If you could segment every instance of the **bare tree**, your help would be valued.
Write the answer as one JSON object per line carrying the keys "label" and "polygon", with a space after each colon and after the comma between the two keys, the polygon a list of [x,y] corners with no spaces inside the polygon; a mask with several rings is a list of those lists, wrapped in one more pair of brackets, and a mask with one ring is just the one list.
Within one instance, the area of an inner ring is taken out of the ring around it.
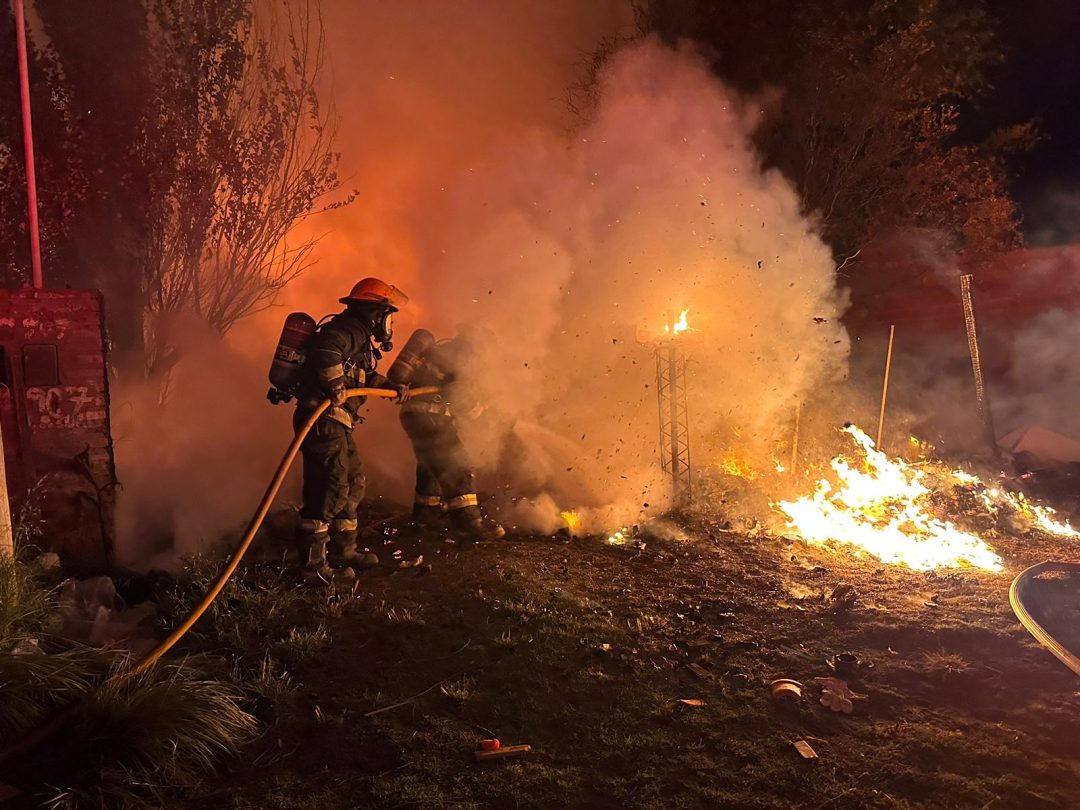
{"label": "bare tree", "polygon": [[259,25],[249,0],[148,0],[154,93],[144,119],[136,152],[149,180],[148,235],[141,279],[145,296],[144,328],[146,373],[163,381],[181,357],[173,332],[178,317],[195,315],[222,335],[244,317],[270,305],[282,288],[311,265],[316,236],[292,237],[296,224],[311,214],[349,203],[353,195],[326,205],[325,198],[340,187],[332,110],[320,105],[318,86],[325,56],[323,27],[317,4],[309,0],[286,3],[285,19]]}

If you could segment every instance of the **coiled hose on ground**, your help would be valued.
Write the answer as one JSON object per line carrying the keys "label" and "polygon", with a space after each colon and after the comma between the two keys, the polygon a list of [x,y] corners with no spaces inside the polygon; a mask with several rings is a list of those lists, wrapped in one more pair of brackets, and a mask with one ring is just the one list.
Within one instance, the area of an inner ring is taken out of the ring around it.
{"label": "coiled hose on ground", "polygon": [[[330,405],[330,400],[326,400],[317,407],[297,432],[285,453],[238,545],[218,578],[191,613],[159,644],[135,665],[130,674],[139,674],[148,670],[183,637],[205,612],[221,592],[241,562],[263,522],[298,452],[303,441],[318,419]],[[387,389],[357,388],[346,391],[347,397],[368,397],[393,398],[397,396],[397,392]],[[411,395],[416,396],[437,393],[439,389],[434,387],[412,389]]]}
{"label": "coiled hose on ground", "polygon": [[1080,676],[1080,659],[1057,639],[1048,632],[1032,614],[1026,601],[1030,598],[1030,585],[1042,574],[1053,572],[1061,574],[1080,575],[1080,565],[1073,563],[1045,562],[1030,567],[1018,575],[1010,585],[1009,598],[1012,609],[1023,626],[1034,636],[1036,640],[1076,674]]}

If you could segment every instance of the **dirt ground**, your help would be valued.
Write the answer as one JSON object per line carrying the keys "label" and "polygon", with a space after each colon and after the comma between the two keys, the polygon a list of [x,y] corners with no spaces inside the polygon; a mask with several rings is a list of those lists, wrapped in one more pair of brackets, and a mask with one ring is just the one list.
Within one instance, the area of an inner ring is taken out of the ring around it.
{"label": "dirt ground", "polygon": [[[595,539],[514,538],[464,551],[434,538],[420,543],[386,527],[383,567],[363,575],[355,604],[331,626],[332,645],[291,675],[300,686],[277,709],[277,719],[245,757],[186,797],[177,807],[264,808],[454,807],[541,808],[566,807],[1026,808],[1079,806],[1080,762],[1075,723],[1080,707],[1080,680],[1030,639],[1011,613],[1007,591],[1012,577],[1029,564],[1050,558],[1080,561],[1080,542],[1045,538],[992,541],[1009,565],[1006,573],[919,573],[789,541],[739,536],[699,520],[687,522],[687,540],[650,541],[643,552]],[[852,715],[834,713],[820,704],[815,678],[830,676],[828,657],[849,650],[862,660]],[[480,764],[472,759],[480,739],[491,737],[534,749],[527,759]],[[806,693],[800,702],[782,703],[770,697],[769,682],[780,677],[801,680]],[[393,549],[410,559],[421,552],[431,568],[394,569]],[[791,743],[807,741],[819,758],[804,760]]]}

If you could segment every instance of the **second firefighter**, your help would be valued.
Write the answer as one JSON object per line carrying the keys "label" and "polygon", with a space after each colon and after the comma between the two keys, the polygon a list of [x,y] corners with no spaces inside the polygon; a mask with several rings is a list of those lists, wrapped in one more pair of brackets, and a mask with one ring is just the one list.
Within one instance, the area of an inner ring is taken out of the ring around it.
{"label": "second firefighter", "polygon": [[413,388],[438,386],[440,393],[413,397],[401,406],[400,421],[411,442],[417,462],[415,501],[413,511],[414,524],[419,528],[434,528],[447,518],[453,531],[465,542],[500,539],[505,535],[504,527],[484,516],[479,507],[472,470],[459,432],[458,419],[476,419],[483,409],[480,403],[474,401],[461,381],[463,367],[482,338],[477,329],[462,327],[455,338],[436,342],[430,332],[418,329],[404,347],[387,376],[393,381],[406,382]]}

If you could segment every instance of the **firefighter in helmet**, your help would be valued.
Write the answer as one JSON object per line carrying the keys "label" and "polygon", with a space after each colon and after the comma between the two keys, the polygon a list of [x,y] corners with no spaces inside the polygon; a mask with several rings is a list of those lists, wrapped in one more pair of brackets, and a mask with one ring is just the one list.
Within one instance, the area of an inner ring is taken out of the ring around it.
{"label": "firefighter in helmet", "polygon": [[303,460],[303,502],[298,542],[306,570],[325,575],[328,567],[343,568],[362,562],[357,550],[358,509],[365,492],[365,478],[351,431],[362,419],[359,414],[364,398],[346,398],[347,389],[361,387],[395,389],[397,403],[409,399],[409,386],[393,383],[375,371],[383,352],[392,349],[392,316],[408,299],[395,287],[376,278],[364,278],[341,301],[347,308],[320,327],[306,342],[293,429],[299,429],[319,404],[329,398],[332,404],[318,420],[300,447]]}
{"label": "firefighter in helmet", "polygon": [[483,515],[479,508],[472,471],[458,429],[458,419],[476,419],[484,408],[469,395],[468,388],[461,381],[463,366],[474,353],[484,336],[480,328],[463,326],[455,338],[436,342],[427,330],[418,330],[406,345],[390,373],[392,380],[403,364],[409,366],[406,376],[413,387],[437,386],[441,390],[436,394],[418,395],[402,405],[400,420],[411,441],[417,461],[416,492],[412,520],[419,529],[438,526],[445,515],[460,538],[468,543],[505,537],[504,528]]}

